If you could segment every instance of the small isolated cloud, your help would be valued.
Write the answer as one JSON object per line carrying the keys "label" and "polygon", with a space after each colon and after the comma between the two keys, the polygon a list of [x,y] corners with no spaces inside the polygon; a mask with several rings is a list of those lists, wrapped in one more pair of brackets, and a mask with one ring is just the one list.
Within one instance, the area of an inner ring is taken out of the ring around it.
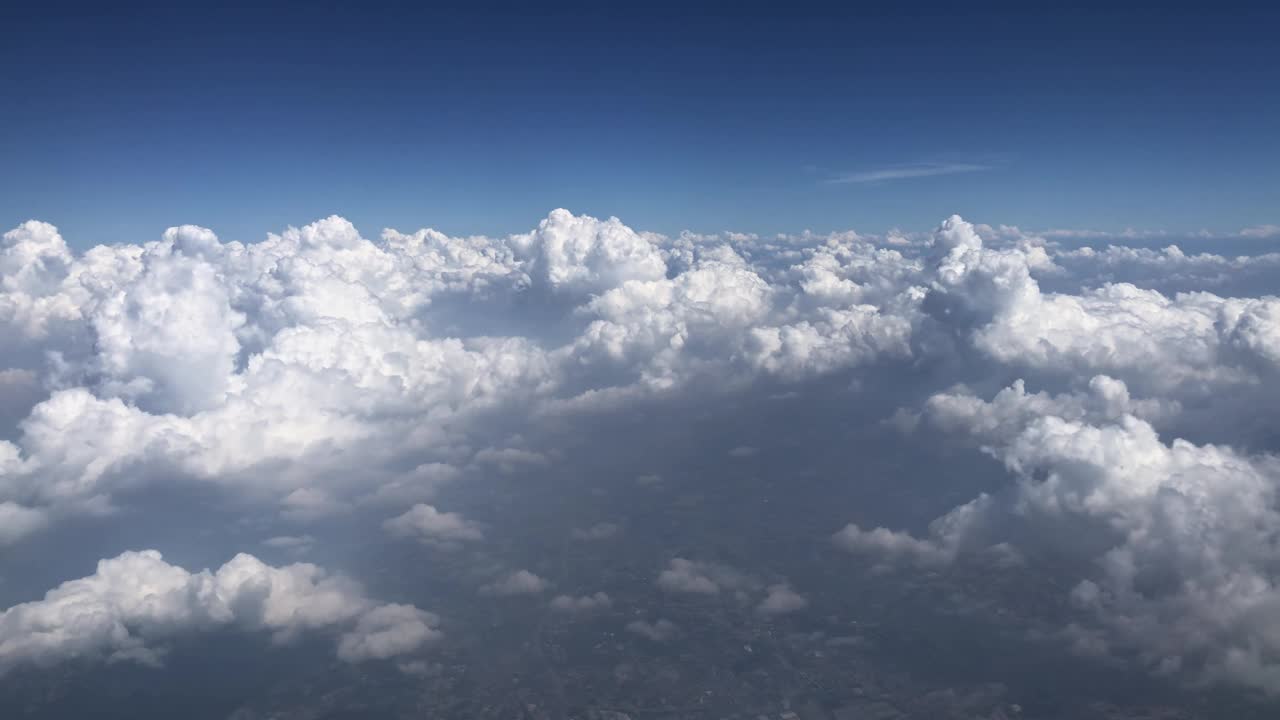
{"label": "small isolated cloud", "polygon": [[611,607],[612,602],[609,596],[601,591],[590,595],[577,596],[559,595],[551,600],[550,607],[555,610],[570,613],[583,613],[607,609]]}
{"label": "small isolated cloud", "polygon": [[445,542],[475,541],[483,538],[483,533],[478,525],[453,512],[441,512],[431,505],[419,503],[401,515],[385,521],[382,526],[389,532],[400,537],[414,538],[427,542]]}
{"label": "small isolated cloud", "polygon": [[670,561],[668,569],[661,572],[658,577],[657,583],[661,588],[673,592],[700,594],[716,594],[720,592],[720,588],[718,584],[703,572],[702,566],[682,558],[675,558]]}
{"label": "small isolated cloud", "polygon": [[679,627],[674,623],[665,619],[660,619],[652,623],[639,620],[630,622],[626,626],[627,631],[641,636],[655,642],[665,642],[679,634]]}
{"label": "small isolated cloud", "polygon": [[480,591],[483,595],[502,596],[530,595],[543,592],[550,586],[549,582],[529,571],[523,569],[511,573],[497,581],[483,586]]}
{"label": "small isolated cloud", "polygon": [[757,606],[757,612],[766,615],[779,615],[794,612],[807,607],[808,601],[802,596],[791,589],[789,585],[784,583],[771,585],[767,589],[767,595]]}
{"label": "small isolated cloud", "polygon": [[759,453],[758,448],[750,446],[739,446],[730,450],[728,454],[731,458],[742,459],[753,457]]}
{"label": "small isolated cloud", "polygon": [[621,532],[621,527],[615,523],[603,522],[584,529],[580,528],[572,530],[572,537],[577,540],[589,541],[613,538]]}
{"label": "small isolated cloud", "polygon": [[677,557],[670,560],[667,568],[660,573],[656,581],[659,587],[670,592],[707,595],[714,595],[724,591],[742,591],[759,589],[759,583],[752,578],[729,567],[715,563],[697,562]]}
{"label": "small isolated cloud", "polygon": [[360,617],[354,629],[341,636],[337,652],[339,658],[348,662],[388,659],[410,653],[441,635],[434,627],[439,621],[435,616],[410,605],[388,604],[374,609]]}
{"label": "small isolated cloud", "polygon": [[841,174],[827,181],[832,184],[860,184],[968,173],[992,170],[994,166],[974,163],[920,163],[900,165]]}
{"label": "small isolated cloud", "polygon": [[832,542],[838,547],[851,553],[868,555],[880,562],[905,562],[910,564],[927,565],[944,564],[951,559],[953,553],[935,541],[919,539],[909,534],[880,527],[870,530],[864,530],[853,522],[832,536]]}

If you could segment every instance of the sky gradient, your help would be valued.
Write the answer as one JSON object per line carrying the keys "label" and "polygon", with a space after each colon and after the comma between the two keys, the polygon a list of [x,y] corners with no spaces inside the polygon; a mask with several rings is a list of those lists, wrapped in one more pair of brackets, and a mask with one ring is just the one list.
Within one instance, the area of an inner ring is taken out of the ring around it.
{"label": "sky gradient", "polygon": [[0,151],[9,169],[0,182],[0,226],[37,218],[58,225],[73,245],[147,240],[182,222],[211,227],[224,239],[254,240],[338,212],[370,236],[386,226],[497,234],[527,230],[556,206],[657,231],[926,230],[953,212],[978,221],[1034,228],[1142,229],[1225,233],[1278,221],[1280,138],[1275,131],[1280,73],[1275,10],[1248,6],[1203,11],[1155,5],[1052,13],[1012,5],[808,6],[782,16],[768,5],[692,9],[656,2],[629,11],[588,4],[530,8],[427,9],[391,4],[360,11],[326,6],[85,8],[47,3],[1,10],[0,90],[8,100],[0,119]]}

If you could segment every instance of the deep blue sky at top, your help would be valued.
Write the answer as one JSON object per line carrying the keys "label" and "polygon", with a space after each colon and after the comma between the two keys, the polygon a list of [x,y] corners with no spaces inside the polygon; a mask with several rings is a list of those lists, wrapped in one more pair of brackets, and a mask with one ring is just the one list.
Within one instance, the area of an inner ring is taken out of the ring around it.
{"label": "deep blue sky at top", "polygon": [[[74,245],[155,239],[169,225],[190,222],[214,228],[224,239],[250,240],[333,213],[345,215],[371,238],[384,226],[490,234],[526,230],[553,207],[620,218],[635,227],[656,230],[926,229],[954,211],[978,221],[1038,228],[1213,230],[1280,222],[1280,11],[1212,2],[1188,10],[1169,3],[1049,10],[1037,3],[693,4],[415,5],[312,3],[263,7],[184,3],[81,5],[8,2],[0,12],[0,224],[6,229],[31,216],[56,223]],[[874,181],[877,173],[916,176]]]}

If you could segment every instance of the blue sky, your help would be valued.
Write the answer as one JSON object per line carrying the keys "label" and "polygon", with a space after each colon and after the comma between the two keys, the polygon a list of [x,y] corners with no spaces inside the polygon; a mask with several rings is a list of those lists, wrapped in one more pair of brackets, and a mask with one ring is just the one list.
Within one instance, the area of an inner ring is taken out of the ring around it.
{"label": "blue sky", "polygon": [[46,3],[0,10],[0,88],[7,105],[0,115],[0,224],[7,228],[33,216],[57,224],[74,245],[151,239],[179,222],[211,226],[225,239],[255,240],[270,231],[338,212],[370,235],[385,226],[496,234],[528,229],[555,206],[600,216],[617,215],[633,226],[660,231],[926,229],[954,211],[978,221],[1028,227],[1233,232],[1242,227],[1280,222],[1280,53],[1273,35],[1280,13],[1260,7],[1175,9],[1156,4],[1055,13],[1021,5],[736,5],[694,10],[656,2],[625,11],[603,5],[430,9],[362,4],[359,12],[336,6],[92,8]]}

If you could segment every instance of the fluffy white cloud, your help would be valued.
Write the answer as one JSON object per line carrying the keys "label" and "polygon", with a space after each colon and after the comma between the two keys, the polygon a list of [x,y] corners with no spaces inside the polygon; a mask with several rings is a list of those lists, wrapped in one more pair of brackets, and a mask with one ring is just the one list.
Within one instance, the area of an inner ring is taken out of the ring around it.
{"label": "fluffy white cloud", "polygon": [[976,498],[935,521],[925,539],[881,528],[866,532],[852,525],[836,535],[835,541],[846,549],[876,553],[884,559],[941,565],[975,554],[1012,551],[1030,562],[1052,558],[1053,567],[1077,568],[1080,574],[1066,579],[1082,616],[1068,632],[1078,647],[1094,652],[1137,653],[1154,671],[1184,671],[1209,679],[1228,679],[1276,690],[1280,636],[1265,629],[1280,620],[1280,580],[1273,561],[1275,537],[1280,537],[1280,514],[1275,507],[1280,460],[1271,455],[1248,455],[1226,447],[1164,438],[1137,413],[1152,407],[1130,400],[1123,384],[1108,378],[1094,378],[1088,395],[1027,394],[1020,383],[985,402],[965,393],[938,394],[927,403],[923,426],[966,437],[1005,464],[1017,481],[1005,491]]}
{"label": "fluffy white cloud", "polygon": [[480,592],[485,595],[504,596],[531,595],[541,593],[550,587],[550,582],[527,570],[522,569],[509,573],[496,581],[482,586]]}
{"label": "fluffy white cloud", "polygon": [[1174,244],[1158,250],[1148,248],[1112,245],[1102,249],[1087,246],[1071,250],[1060,250],[1053,254],[1054,261],[1068,276],[1080,282],[1096,285],[1120,282],[1146,286],[1153,289],[1212,290],[1220,294],[1240,296],[1258,288],[1275,288],[1276,275],[1280,275],[1280,252],[1243,256],[1224,256],[1205,252],[1190,254]]}
{"label": "fluffy white cloud", "polygon": [[394,534],[405,537],[411,537],[427,541],[444,542],[480,540],[483,536],[483,532],[477,524],[467,520],[457,513],[447,512],[439,512],[434,506],[418,503],[403,514],[384,522],[384,528]]}
{"label": "fluffy white cloud", "polygon": [[832,540],[838,547],[853,553],[868,553],[894,561],[907,561],[924,565],[943,563],[951,559],[952,553],[946,545],[934,541],[915,538],[910,534],[881,527],[866,531],[855,524],[851,523],[833,535]]}
{"label": "fluffy white cloud", "polygon": [[[972,345],[1001,363],[1068,375],[1108,373],[1139,387],[1166,392],[1250,382],[1276,374],[1273,329],[1276,298],[1225,298],[1206,292],[1180,293],[1172,297],[1128,283],[1107,284],[1075,294],[1043,292],[1032,273],[1056,267],[1044,247],[1027,242],[1005,249],[988,248],[970,224],[953,216],[935,234],[935,246],[947,251],[936,260],[931,301],[935,316],[967,333]],[[1258,321],[1259,331],[1249,325]]]}
{"label": "fluffy white cloud", "polygon": [[302,632],[344,627],[354,622],[356,627],[339,640],[338,655],[348,661],[387,657],[412,652],[434,636],[433,617],[407,605],[376,605],[354,582],[305,563],[275,568],[242,553],[214,572],[206,570],[194,573],[165,562],[159,552],[147,550],[100,561],[95,574],[67,582],[48,592],[43,599],[14,606],[0,614],[0,673],[25,664],[45,666],[74,658],[159,664],[167,641],[181,634],[231,625],[270,632],[276,642],[286,642]]}
{"label": "fluffy white cloud", "polygon": [[1051,395],[1045,392],[1027,393],[1024,380],[1017,380],[1009,387],[1001,390],[989,401],[985,401],[962,389],[935,394],[925,402],[923,417],[931,427],[951,433],[964,432],[987,442],[1005,440],[1019,432],[1029,422],[1048,414],[1071,420],[1115,421],[1129,414],[1150,421],[1158,421],[1177,413],[1180,408],[1176,403],[1157,399],[1134,400],[1123,382],[1104,375],[1097,375],[1090,379],[1086,388],[1079,392]]}
{"label": "fluffy white cloud", "polygon": [[8,330],[11,340],[28,341],[45,339],[58,323],[79,321],[81,315],[76,299],[63,292],[63,285],[75,260],[55,226],[36,221],[29,221],[3,235],[4,243],[0,258],[0,320]]}
{"label": "fluffy white cloud", "polygon": [[714,563],[692,561],[677,557],[670,560],[667,568],[660,572],[656,581],[658,586],[670,592],[709,595],[715,595],[723,591],[755,590],[759,585],[758,581],[732,568]]}
{"label": "fluffy white cloud", "polygon": [[435,616],[410,605],[388,604],[374,608],[360,616],[354,628],[340,637],[337,650],[338,657],[348,662],[386,659],[411,653],[441,635],[434,627],[438,620]]}
{"label": "fluffy white cloud", "polygon": [[611,598],[603,592],[598,592],[591,595],[576,596],[560,595],[552,599],[550,603],[551,608],[558,611],[572,613],[580,613],[591,612],[610,608],[612,604]]}
{"label": "fluffy white cloud", "polygon": [[[844,385],[875,394],[860,370],[909,376],[913,401],[893,419],[922,443],[950,437],[999,459],[1010,472],[1007,487],[964,503],[919,534],[852,524],[833,536],[838,547],[880,559],[943,569],[970,556],[1003,560],[1073,552],[1091,572],[1072,578],[1081,647],[1135,646],[1153,664],[1280,688],[1270,621],[1278,575],[1267,554],[1280,528],[1273,516],[1280,353],[1280,254],[1239,257],[1129,248],[1065,249],[1044,238],[949,217],[929,235],[663,236],[557,209],[529,233],[493,238],[386,230],[373,242],[336,216],[249,244],[222,242],[202,227],[174,227],[152,242],[72,251],[54,227],[32,220],[4,234],[0,260],[0,544],[31,543],[76,515],[115,512],[157,486],[201,482],[290,526],[263,532],[270,548],[304,551],[326,524],[358,520],[371,506],[389,533],[443,543],[482,542],[481,526],[428,504],[445,483],[556,469],[560,448],[539,446],[539,431],[592,413],[629,412],[635,403],[737,396],[767,386],[771,396],[790,396],[791,385],[844,372]],[[788,589],[718,565],[674,558],[656,581],[666,591],[735,598],[766,613],[796,604]],[[344,627],[343,658],[386,657],[402,639],[431,637],[432,618],[397,605],[365,619],[371,604],[311,626]],[[115,622],[113,605],[102,625],[85,625],[94,654],[144,657],[176,622],[163,613]],[[287,633],[282,624],[193,602],[173,605],[205,625],[238,623]],[[493,594],[542,593],[548,583],[524,570],[485,586]],[[75,644],[74,637],[8,631],[21,641]],[[570,533],[574,539],[608,538],[617,528],[606,523]],[[175,579],[138,557],[135,572]]]}
{"label": "fluffy white cloud", "polygon": [[245,324],[245,316],[232,307],[229,289],[217,266],[200,257],[187,256],[180,240],[196,235],[202,244],[217,244],[210,233],[194,228],[175,228],[166,234],[166,242],[150,247],[137,258],[138,267],[131,277],[98,287],[83,307],[95,341],[96,354],[89,368],[101,376],[102,392],[132,400],[145,410],[186,415],[222,405],[231,386],[240,345],[236,332]]}
{"label": "fluffy white cloud", "polygon": [[607,290],[628,281],[649,281],[663,279],[667,270],[655,237],[637,233],[624,225],[616,218],[600,221],[593,218],[575,216],[566,210],[556,209],[531,234],[512,236],[509,247],[524,260],[528,273],[535,283],[544,284],[550,288],[579,294]]}
{"label": "fluffy white cloud", "polygon": [[[418,467],[444,467],[455,475],[490,463],[509,473],[549,461],[545,453],[489,436],[486,417],[503,412],[532,419],[549,410],[598,407],[600,400],[671,391],[699,379],[707,389],[731,386],[764,373],[793,379],[890,356],[907,357],[921,290],[901,286],[920,264],[847,235],[810,250],[780,249],[800,261],[793,269],[746,259],[752,244],[713,238],[675,240],[633,231],[615,219],[602,221],[557,210],[532,233],[500,239],[452,238],[428,229],[409,235],[387,230],[378,244],[363,238],[350,223],[336,216],[250,244],[222,243],[208,230],[192,226],[172,227],[158,241],[72,253],[52,226],[30,222],[4,235],[0,314],[25,340],[0,359],[44,391],[0,457],[0,500],[39,513],[108,509],[118,491],[164,478],[214,481],[256,493],[273,488],[285,518],[305,523],[346,511],[361,498],[424,500],[431,483],[398,469],[411,457]],[[530,324],[505,318],[521,302],[531,307]]]}
{"label": "fluffy white cloud", "polygon": [[795,612],[807,607],[808,601],[786,584],[776,584],[768,586],[765,598],[757,605],[756,611],[764,615],[780,615]]}
{"label": "fluffy white cloud", "polygon": [[721,587],[696,564],[683,558],[673,558],[670,562],[668,569],[662,571],[659,575],[657,581],[658,585],[666,590],[674,592],[701,594],[718,594]]}

